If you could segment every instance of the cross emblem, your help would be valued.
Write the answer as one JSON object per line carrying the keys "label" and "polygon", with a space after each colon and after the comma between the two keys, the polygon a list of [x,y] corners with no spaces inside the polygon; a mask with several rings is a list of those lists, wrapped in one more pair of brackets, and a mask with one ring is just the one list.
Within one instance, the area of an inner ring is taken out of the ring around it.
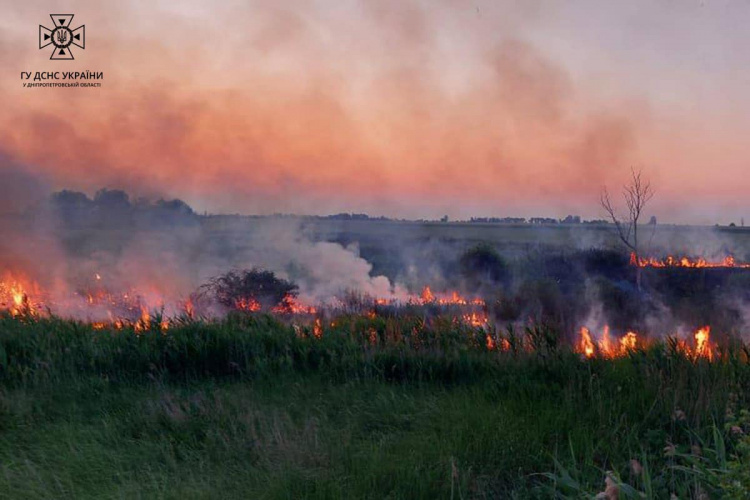
{"label": "cross emblem", "polygon": [[73,14],[50,14],[53,24],[52,30],[39,24],[39,50],[51,44],[54,46],[50,60],[73,60],[74,58],[70,48],[72,44],[85,50],[85,24],[75,29],[71,29],[70,26],[74,16]]}

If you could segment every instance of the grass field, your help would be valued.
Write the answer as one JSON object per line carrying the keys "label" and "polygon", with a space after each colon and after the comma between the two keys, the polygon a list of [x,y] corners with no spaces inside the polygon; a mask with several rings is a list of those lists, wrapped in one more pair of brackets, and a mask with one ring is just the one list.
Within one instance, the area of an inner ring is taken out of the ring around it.
{"label": "grass field", "polygon": [[[529,331],[511,351],[486,350],[483,333],[461,324],[437,321],[415,329],[414,318],[341,318],[317,338],[309,327],[294,328],[267,316],[232,315],[219,323],[185,322],[166,331],[96,330],[87,325],[54,319],[0,318],[0,498],[589,498],[604,489],[607,472],[622,498],[746,498],[749,490],[750,442],[745,438],[750,371],[746,346],[728,345],[714,361],[692,359],[661,342],[618,359],[584,359],[567,346]],[[419,332],[394,337],[396,323],[402,332]]]}

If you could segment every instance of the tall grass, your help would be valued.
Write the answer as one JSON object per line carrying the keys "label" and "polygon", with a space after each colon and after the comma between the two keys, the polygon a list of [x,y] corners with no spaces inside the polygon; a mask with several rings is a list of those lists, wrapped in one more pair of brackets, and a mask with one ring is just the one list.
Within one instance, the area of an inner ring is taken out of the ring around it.
{"label": "tall grass", "polygon": [[[726,345],[717,360],[691,359],[668,343],[656,343],[618,359],[584,359],[544,327],[504,333],[508,350],[487,350],[485,332],[449,318],[341,316],[324,322],[318,332],[313,325],[291,325],[270,316],[235,314],[217,322],[181,320],[162,331],[157,320],[149,330],[95,328],[88,324],[51,318],[0,318],[0,428],[6,431],[0,442],[0,493],[16,492],[23,481],[37,481],[38,496],[73,496],[112,485],[83,472],[79,480],[71,467],[89,463],[89,456],[109,457],[121,472],[124,495],[171,496],[163,487],[185,478],[202,497],[246,487],[256,496],[280,497],[457,498],[486,497],[582,497],[601,491],[607,473],[624,497],[631,491],[658,499],[675,492],[681,498],[715,497],[742,487],[743,437],[748,422],[737,417],[749,407],[750,370],[745,349],[740,343]],[[153,481],[139,488],[134,478],[148,469]],[[230,472],[247,468],[249,476],[241,480],[221,469],[223,463]],[[191,476],[203,470],[218,478],[204,483]],[[637,460],[642,470],[634,473],[631,460]]]}

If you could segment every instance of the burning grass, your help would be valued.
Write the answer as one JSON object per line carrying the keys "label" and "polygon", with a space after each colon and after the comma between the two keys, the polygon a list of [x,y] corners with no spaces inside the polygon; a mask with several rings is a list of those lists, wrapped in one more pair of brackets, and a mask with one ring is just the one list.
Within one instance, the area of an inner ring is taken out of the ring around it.
{"label": "burning grass", "polygon": [[[51,317],[3,315],[0,319],[0,460],[0,496],[13,497],[30,490],[39,496],[157,496],[167,490],[180,495],[329,498],[343,491],[349,498],[411,497],[483,497],[560,498],[590,496],[603,489],[605,469],[623,496],[629,487],[648,493],[645,498],[698,498],[701,490],[717,497],[746,483],[727,472],[743,461],[742,435],[750,430],[740,413],[750,407],[750,366],[747,346],[736,341],[713,345],[709,332],[691,337],[689,356],[677,340],[641,342],[639,337],[610,335],[609,351],[599,332],[590,333],[595,355],[582,355],[576,343],[563,342],[554,331],[538,326],[492,333],[451,316],[338,314],[303,324],[269,314],[235,312],[216,322],[185,317],[163,329],[154,317],[144,330],[132,326],[93,328],[90,324]],[[716,460],[720,441],[724,465]],[[633,472],[632,461],[640,463],[640,473]],[[713,356],[703,354],[711,344]]]}
{"label": "burning grass", "polygon": [[683,331],[650,332],[591,323],[569,331],[537,320],[498,321],[496,301],[427,287],[406,297],[371,297],[350,292],[326,304],[306,304],[295,292],[275,290],[271,301],[237,275],[240,293],[227,293],[218,315],[199,293],[170,303],[161,294],[109,289],[99,275],[66,296],[14,273],[0,282],[0,462],[0,497],[17,497],[30,488],[39,496],[215,496],[305,498],[459,497],[590,498],[605,487],[623,497],[677,498],[721,498],[734,491],[739,499],[750,492],[750,480],[740,472],[750,461],[743,436],[750,431],[750,398],[750,347],[721,328],[700,323]]}
{"label": "burning grass", "polygon": [[630,265],[641,267],[666,268],[727,268],[746,269],[750,268],[750,263],[745,263],[737,262],[733,255],[728,255],[722,259],[713,261],[707,259],[702,257],[694,258],[686,256],[674,256],[670,255],[662,259],[651,257],[636,257],[635,253],[631,253],[630,258]]}
{"label": "burning grass", "polygon": [[[419,349],[423,338],[442,336],[449,339],[459,330],[467,345],[493,351],[524,350],[531,353],[550,347],[538,345],[539,332],[550,329],[531,323],[520,336],[515,333],[517,322],[501,326],[495,323],[486,302],[479,297],[467,298],[455,291],[436,294],[428,285],[419,293],[405,299],[375,298],[351,292],[329,304],[313,306],[299,302],[295,285],[277,279],[269,272],[253,270],[244,274],[233,272],[211,282],[181,304],[171,306],[172,315],[166,315],[164,301],[157,296],[158,309],[150,309],[147,300],[133,291],[118,294],[96,287],[76,293],[78,314],[86,316],[85,312],[104,314],[106,319],[80,322],[96,330],[131,330],[137,334],[153,330],[167,332],[170,328],[187,324],[222,324],[223,314],[269,314],[301,336],[309,332],[318,340],[340,331],[342,325],[348,325],[352,334],[366,337],[370,344],[381,342],[396,344],[405,342],[408,348]],[[691,334],[661,333],[652,336],[634,331],[626,331],[616,336],[606,324],[597,333],[583,325],[575,339],[557,330],[546,342],[557,347],[567,342],[566,348],[587,358],[615,359],[652,346],[654,339],[662,339],[677,352],[689,359],[704,358],[710,360],[721,355],[717,345],[710,337],[711,326],[702,326]],[[70,312],[71,301],[56,303],[48,299],[35,283],[17,279],[9,275],[0,284],[0,309],[11,317],[24,321],[54,318],[53,308],[63,307]],[[210,297],[204,292],[219,289],[219,304],[224,307],[221,317],[210,313]],[[256,274],[264,278],[258,282]]]}
{"label": "burning grass", "polygon": [[441,380],[440,373],[465,370],[468,381],[492,374],[510,359],[576,359],[583,363],[660,356],[679,357],[690,363],[748,362],[749,347],[738,340],[727,338],[720,343],[712,339],[710,327],[701,327],[688,337],[649,338],[630,331],[616,337],[606,326],[599,335],[583,327],[578,338],[568,341],[560,333],[544,325],[498,328],[486,321],[444,305],[432,312],[423,304],[402,310],[386,305],[366,313],[344,312],[309,315],[283,315],[236,311],[219,320],[205,320],[185,315],[175,318],[147,314],[133,323],[94,324],[42,316],[5,314],[0,320],[0,339],[3,349],[1,376],[8,383],[19,383],[89,373],[118,378],[143,377],[158,373],[181,378],[206,375],[223,376],[281,370],[303,371],[325,369],[345,376],[359,376],[372,370],[380,372],[387,379],[422,380],[426,377]]}

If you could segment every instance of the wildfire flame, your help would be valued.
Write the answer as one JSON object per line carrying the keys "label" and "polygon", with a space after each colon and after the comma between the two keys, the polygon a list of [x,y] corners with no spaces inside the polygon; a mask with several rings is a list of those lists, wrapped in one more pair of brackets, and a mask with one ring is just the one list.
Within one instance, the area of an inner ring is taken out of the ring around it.
{"label": "wildfire flame", "polygon": [[712,346],[710,340],[710,326],[704,326],[696,331],[694,335],[695,341],[695,357],[703,357],[712,360],[714,355]]}
{"label": "wildfire flame", "polygon": [[241,298],[236,301],[235,304],[236,309],[243,311],[250,312],[256,312],[261,310],[261,305],[258,301],[253,298]]}
{"label": "wildfire flame", "polygon": [[624,356],[638,347],[639,342],[639,338],[636,332],[629,331],[614,342],[609,327],[605,325],[598,341],[595,341],[590,330],[586,327],[580,328],[580,338],[576,346],[576,350],[587,358],[592,358],[596,356],[610,359]]}
{"label": "wildfire flame", "polygon": [[34,296],[38,295],[38,286],[34,283],[21,277],[17,277],[8,273],[0,283],[0,308],[9,311],[12,316],[27,315],[34,315],[39,308],[41,304],[31,299],[30,296]]}
{"label": "wildfire flame", "polygon": [[278,314],[291,314],[298,315],[307,314],[311,315],[316,314],[317,311],[315,307],[301,304],[291,295],[286,295],[279,304],[272,309],[272,312]]}
{"label": "wildfire flame", "polygon": [[485,302],[480,298],[467,299],[462,296],[456,291],[444,294],[434,294],[429,286],[425,286],[420,294],[418,298],[411,298],[408,302],[425,304],[452,305],[469,305],[484,306]]}
{"label": "wildfire flame", "polygon": [[486,336],[486,348],[489,350],[494,350],[496,347],[496,343],[493,337],[488,333]]}
{"label": "wildfire flame", "polygon": [[488,320],[486,316],[482,313],[472,312],[472,313],[463,314],[462,318],[465,323],[475,328],[483,328],[487,326]]}
{"label": "wildfire flame", "polygon": [[322,338],[323,332],[322,326],[322,322],[320,318],[316,318],[313,325],[313,333],[314,337],[318,339]]}
{"label": "wildfire flame", "polygon": [[[67,300],[57,302],[50,300],[51,295],[42,291],[37,283],[19,274],[5,273],[0,280],[0,310],[10,315],[23,317],[41,315],[53,305],[62,307],[67,312],[96,311],[99,316],[90,318],[89,324],[95,329],[132,327],[136,332],[165,331],[170,327],[170,319],[163,315],[164,302],[157,293],[147,294],[151,300],[144,299],[142,295],[133,290],[120,293],[113,293],[102,287],[101,274],[93,274],[94,281],[90,289],[76,291]],[[408,300],[408,304],[460,306],[454,317],[456,322],[482,329],[486,350],[508,351],[511,347],[509,341],[499,336],[490,322],[484,302],[480,299],[467,299],[456,292],[434,293],[427,285],[418,296],[413,296]],[[608,326],[604,327],[599,335],[595,335],[585,326],[580,328],[579,336],[574,345],[575,350],[586,358],[598,357],[608,359],[625,356],[641,347],[645,341],[635,331],[628,331],[621,336],[613,336]],[[300,302],[289,294],[271,312],[275,314],[302,316],[304,321],[310,321],[312,337],[319,339],[323,336],[323,322],[317,308]],[[689,358],[713,360],[718,354],[710,336],[711,330],[709,326],[704,326],[693,333],[692,339],[676,341],[677,349]],[[252,312],[261,311],[261,305],[257,300],[250,298],[238,300],[235,307],[239,310]],[[668,258],[664,262],[664,266],[719,267],[701,260],[682,262]],[[195,318],[196,306],[191,298],[172,310],[178,313],[182,311],[189,318]],[[378,318],[378,307],[393,304],[393,299],[373,299],[372,308],[365,313],[371,319]],[[721,267],[750,267],[725,258]],[[378,339],[370,332],[371,343]]]}
{"label": "wildfire flame", "polygon": [[[605,326],[597,342],[588,327],[581,327],[579,334],[579,339],[576,343],[575,350],[587,358],[599,357],[609,359],[621,357],[637,349],[643,343],[637,332],[629,331],[619,338],[617,342],[613,342],[609,327]],[[694,341],[692,345],[684,340],[677,341],[677,349],[687,357],[695,359],[702,358],[713,360],[715,356],[715,346],[710,339],[710,326],[705,326],[695,331],[693,335]]]}
{"label": "wildfire flame", "polygon": [[590,358],[594,356],[595,352],[595,347],[591,337],[590,330],[585,327],[581,327],[580,334],[580,339],[578,348],[580,353],[582,353],[585,357]]}
{"label": "wildfire flame", "polygon": [[668,256],[663,259],[657,259],[653,257],[637,257],[635,253],[631,251],[630,260],[630,264],[634,266],[643,267],[666,268],[678,267],[687,268],[750,268],[750,263],[738,263],[733,256],[729,255],[720,261],[709,261],[701,257],[694,259],[685,256],[681,257]]}

